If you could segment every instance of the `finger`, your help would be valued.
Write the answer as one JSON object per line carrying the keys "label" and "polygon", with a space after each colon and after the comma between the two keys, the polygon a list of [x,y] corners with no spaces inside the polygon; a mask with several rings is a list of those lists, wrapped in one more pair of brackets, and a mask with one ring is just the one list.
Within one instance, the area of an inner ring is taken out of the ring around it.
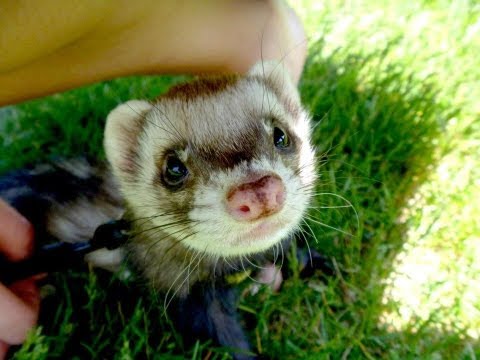
{"label": "finger", "polygon": [[40,305],[40,292],[36,283],[38,277],[40,276],[36,275],[28,279],[18,281],[9,286],[10,291],[12,292],[33,310],[38,313]]}
{"label": "finger", "polygon": [[9,345],[4,342],[0,340],[0,360],[2,360],[6,358],[6,355],[8,351]]}
{"label": "finger", "polygon": [[10,290],[0,283],[0,339],[10,345],[21,344],[25,339],[28,332],[37,322],[40,299],[38,289],[33,280],[29,279],[18,282],[12,285]]}
{"label": "finger", "polygon": [[0,199],[0,253],[4,254],[9,260],[17,261],[27,257],[32,250],[33,246],[33,227],[26,219],[10,206]]}

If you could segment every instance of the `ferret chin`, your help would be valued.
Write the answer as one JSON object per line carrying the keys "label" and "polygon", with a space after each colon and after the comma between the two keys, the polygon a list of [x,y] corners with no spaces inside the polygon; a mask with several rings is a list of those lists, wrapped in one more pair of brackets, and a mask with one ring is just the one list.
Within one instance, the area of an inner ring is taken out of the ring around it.
{"label": "ferret chin", "polygon": [[[300,103],[298,93],[281,64],[267,62],[256,66],[245,76],[229,76],[200,79],[194,82],[174,87],[170,92],[153,102],[133,100],[119,106],[108,115],[105,133],[105,150],[113,172],[117,179],[137,235],[132,238],[130,247],[135,264],[161,289],[170,288],[173,277],[186,267],[196,263],[195,269],[189,272],[189,281],[179,289],[179,294],[186,294],[196,281],[207,279],[215,274],[229,271],[228,263],[244,256],[263,253],[277,246],[296,230],[308,205],[315,176],[314,155],[310,142],[309,118]],[[165,267],[173,272],[164,276]]]}

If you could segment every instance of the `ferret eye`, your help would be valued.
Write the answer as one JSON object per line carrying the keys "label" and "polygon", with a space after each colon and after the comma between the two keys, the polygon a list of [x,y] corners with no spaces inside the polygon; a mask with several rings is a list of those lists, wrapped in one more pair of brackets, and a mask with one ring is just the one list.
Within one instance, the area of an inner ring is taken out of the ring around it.
{"label": "ferret eye", "polygon": [[163,179],[165,184],[170,187],[178,187],[182,185],[186,178],[188,174],[188,170],[186,167],[176,155],[172,153],[167,156],[164,163],[163,174]]}
{"label": "ferret eye", "polygon": [[273,132],[274,144],[276,148],[283,149],[288,148],[290,145],[290,141],[287,135],[284,131],[277,127],[275,127]]}

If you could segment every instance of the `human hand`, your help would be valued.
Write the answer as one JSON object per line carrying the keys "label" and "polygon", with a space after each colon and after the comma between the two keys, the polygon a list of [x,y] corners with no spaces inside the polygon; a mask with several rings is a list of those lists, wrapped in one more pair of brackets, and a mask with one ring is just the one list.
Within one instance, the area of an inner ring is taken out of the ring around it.
{"label": "human hand", "polygon": [[181,1],[121,0],[106,2],[91,0],[76,2],[49,0],[36,7],[26,2],[12,2],[0,11],[0,21],[2,28],[0,45],[0,105],[9,104],[103,80],[129,75],[175,73],[213,73],[235,72],[244,73],[261,60],[283,61],[293,80],[296,84],[301,75],[307,52],[307,39],[301,20],[283,0],[248,1],[224,0],[210,0],[206,1],[188,0]]}
{"label": "human hand", "polygon": [[[38,316],[40,300],[38,289],[33,279],[18,281],[8,287],[0,283],[0,360],[5,358],[7,352],[10,345],[14,345],[21,344],[25,339],[27,332],[36,324]],[[27,220],[8,205],[0,199],[0,254],[5,257],[8,261],[18,261],[28,256],[33,248],[33,227]]]}

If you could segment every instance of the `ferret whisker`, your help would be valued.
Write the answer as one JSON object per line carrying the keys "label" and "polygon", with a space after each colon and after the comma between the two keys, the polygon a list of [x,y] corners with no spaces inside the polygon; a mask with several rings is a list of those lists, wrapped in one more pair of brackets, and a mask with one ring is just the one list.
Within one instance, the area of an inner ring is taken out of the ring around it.
{"label": "ferret whisker", "polygon": [[[355,235],[348,232],[335,227],[324,223],[314,218],[313,216],[306,214],[302,220],[309,228],[317,243],[319,242],[310,226],[305,220],[306,219],[323,227],[338,231],[342,233],[351,237],[355,237]],[[318,211],[320,210],[315,210]]]}
{"label": "ferret whisker", "polygon": [[[187,230],[192,230],[194,226],[193,227],[189,226],[187,227],[181,228],[171,233],[167,234],[168,237],[173,238],[174,241],[178,241],[179,242],[183,241],[184,238],[179,239],[175,238],[174,234],[175,235],[180,233],[180,234]],[[150,249],[157,245],[165,239],[165,237],[162,237],[162,238],[154,240],[151,245]],[[155,236],[157,233],[161,231],[161,229],[158,229],[156,232],[149,236],[151,237]]]}
{"label": "ferret whisker", "polygon": [[164,256],[165,256],[174,248],[183,242],[183,241],[192,236],[194,236],[199,233],[198,232],[197,230],[197,232],[193,232],[183,237],[184,238],[176,239],[174,240],[172,246],[171,246],[165,251]]}
{"label": "ferret whisker", "polygon": [[[163,209],[160,209],[158,204],[146,204],[140,205],[140,204],[136,206],[136,208],[143,209],[148,209],[152,208],[156,210],[165,210],[165,208],[167,207],[163,206]],[[172,207],[171,210],[166,211],[166,213],[170,213],[168,212],[175,213],[185,213],[185,210],[179,210],[177,209],[175,210],[174,211]]]}
{"label": "ferret whisker", "polygon": [[316,243],[317,243],[318,245],[319,241],[315,233],[308,222],[304,219],[302,219],[303,224],[309,229],[309,231],[310,235],[314,238],[315,242]]}
{"label": "ferret whisker", "polygon": [[[308,241],[308,237],[305,235],[306,231],[302,228],[300,228],[300,232],[301,232],[303,236],[302,237],[307,247],[309,255],[310,263],[310,264],[313,268],[313,258],[309,242]],[[308,233],[307,234],[308,236]]]}
{"label": "ferret whisker", "polygon": [[317,210],[326,209],[335,209],[348,208],[352,208],[352,206],[348,205],[340,205],[336,206],[311,206],[307,209]]}
{"label": "ferret whisker", "polygon": [[[166,310],[165,307],[165,302],[171,290],[182,275],[188,268],[199,254],[198,252],[193,252],[188,249],[187,250],[184,256],[182,264],[179,269],[182,269],[171,284],[164,296],[164,310]],[[184,266],[187,261],[187,257],[188,259],[189,265],[185,266]],[[157,270],[160,271],[160,269]]]}
{"label": "ferret whisker", "polygon": [[[192,254],[190,250],[191,249],[186,249],[183,259],[183,261],[181,265],[179,265],[179,269],[181,270],[177,276],[173,281],[171,285],[172,287],[174,284],[181,275],[182,272],[185,271],[186,266],[185,268],[184,266],[187,261],[188,257],[192,258]],[[155,272],[155,276],[151,277],[152,288],[156,289],[159,284],[158,283],[159,276],[162,269],[161,268],[157,268]],[[158,304],[159,297],[159,293],[155,291],[155,299]],[[167,292],[170,291],[170,287]],[[165,301],[165,296],[164,298],[164,303]],[[165,311],[164,314],[165,316]]]}
{"label": "ferret whisker", "polygon": [[323,160],[315,158],[312,161],[308,162],[305,163],[298,167],[293,171],[293,175],[299,176],[305,169],[315,167],[313,168],[316,168],[317,173],[321,167],[326,163],[327,163],[327,160]]}
{"label": "ferret whisker", "polygon": [[214,208],[214,205],[212,204],[194,204],[192,207],[192,209],[210,209]]}
{"label": "ferret whisker", "polygon": [[249,261],[248,255],[244,254],[246,255],[243,255],[243,256],[248,263],[254,267],[258,269],[267,269],[267,267],[263,267],[253,263],[250,259]]}
{"label": "ferret whisker", "polygon": [[229,258],[226,256],[224,256],[223,259],[224,262],[232,269],[236,271],[237,271],[241,270],[232,264],[227,260]]}
{"label": "ferret whisker", "polygon": [[130,108],[130,109],[132,112],[141,117],[145,117],[145,114],[143,112],[139,112],[133,107],[128,103],[125,104]]}
{"label": "ferret whisker", "polygon": [[[153,248],[159,244],[162,241],[173,236],[174,235],[182,232],[188,230],[188,227],[184,227],[186,228],[183,228],[173,232],[174,233],[167,234],[159,239],[157,239],[150,244],[149,245],[145,252],[144,258],[144,262],[147,262],[148,257]],[[157,233],[161,231],[161,228],[160,230],[156,230],[158,231],[151,235],[152,236],[156,235]]]}
{"label": "ferret whisker", "polygon": [[[153,121],[152,121],[146,118],[148,114],[141,113],[137,111],[131,106],[127,103],[125,104],[136,114],[141,117],[141,119],[147,123],[148,123],[171,135],[178,140],[181,140],[181,137],[179,137],[179,133],[175,134],[171,132],[166,128],[161,126]],[[168,119],[165,114],[165,113],[160,110],[155,103],[151,102],[152,107],[159,111],[164,117]],[[171,125],[173,126],[173,124],[168,120]],[[162,139],[160,140],[164,140],[166,139]]]}
{"label": "ferret whisker", "polygon": [[[146,262],[148,257],[153,249],[154,247],[158,246],[160,242],[164,241],[165,239],[174,237],[174,235],[181,233],[182,233],[187,230],[191,230],[195,227],[185,227],[166,235],[159,239],[157,239],[151,243],[145,252],[145,257],[144,261]],[[198,232],[192,232],[181,238],[173,240],[173,244],[167,249],[163,255],[164,256],[166,256],[169,251],[189,237],[193,236]],[[160,229],[155,232],[155,233],[150,235],[150,237],[155,235],[162,230]]]}
{"label": "ferret whisker", "polygon": [[[133,235],[134,236],[131,235],[129,239],[133,241],[141,235],[142,235],[149,231],[153,231],[152,233],[148,234],[148,238],[153,238],[157,236],[157,234],[161,233],[165,228],[159,227],[155,227],[157,228],[151,228],[140,233]],[[151,245],[149,248],[151,247],[160,241],[161,241],[178,232],[178,230],[172,233],[163,233],[163,236],[160,238],[155,240]],[[186,227],[182,229],[185,230],[189,228],[190,227]],[[174,225],[170,226],[173,227]]]}
{"label": "ferret whisker", "polygon": [[281,260],[280,269],[282,269],[284,264],[285,256],[282,242],[279,242],[280,247],[281,251]]}
{"label": "ferret whisker", "polygon": [[243,262],[244,255],[243,255],[239,258],[242,268],[242,269],[244,273],[249,279],[258,284],[263,285],[265,285],[264,284],[256,279],[255,279],[251,276],[249,271],[246,268]]}
{"label": "ferret whisker", "polygon": [[165,216],[172,217],[176,215],[180,215],[181,214],[163,213],[161,214],[152,215],[148,217],[139,218],[135,219],[129,221],[129,224],[143,220],[143,222],[135,225],[141,228],[152,220]]}
{"label": "ferret whisker", "polygon": [[162,117],[166,120],[175,133],[175,134],[169,133],[172,135],[177,138],[176,139],[177,141],[182,142],[184,141],[184,139],[181,134],[170,119],[166,114],[164,110],[159,107],[156,103],[153,103],[153,106],[155,110],[159,112]]}
{"label": "ferret whisker", "polygon": [[216,276],[216,270],[220,257],[221,256],[215,255],[215,260],[213,268],[213,277],[215,280]]}
{"label": "ferret whisker", "polygon": [[279,253],[279,248],[278,250],[279,246],[277,242],[273,248],[273,250],[272,248],[274,258],[273,259],[273,265],[275,266],[278,259]]}
{"label": "ferret whisker", "polygon": [[[167,211],[168,212],[164,212],[153,214],[154,215],[145,216],[134,218],[128,219],[127,222],[131,223],[142,220],[149,219],[150,219],[157,216],[177,215],[185,212],[178,212],[177,214]],[[151,207],[153,208],[157,210],[158,210],[158,207]]]}
{"label": "ferret whisker", "polygon": [[[170,301],[168,301],[169,295],[171,291],[175,285],[182,275],[186,272],[188,273],[189,270],[191,266],[198,256],[200,256],[200,252],[194,252],[193,256],[190,256],[189,262],[188,265],[183,268],[175,278],[170,286],[164,296],[164,302],[163,306],[164,310],[164,315],[166,315],[167,308],[170,303]],[[182,265],[185,264],[188,255],[192,255],[190,254],[186,254],[184,258],[184,261]],[[172,298],[173,300],[173,295]]]}
{"label": "ferret whisker", "polygon": [[[179,135],[174,133],[174,132],[169,131],[168,129],[152,121],[146,119],[146,117],[144,117],[144,119],[145,121],[153,126],[154,126],[170,135],[175,139],[178,141],[182,140],[183,139],[179,138]],[[156,110],[160,110],[159,109],[154,103],[153,106]],[[162,115],[166,118],[164,113],[161,112],[161,116]],[[162,140],[166,140],[164,139],[159,139]]]}
{"label": "ferret whisker", "polygon": [[[298,170],[293,171],[288,177],[288,181],[290,181],[302,175],[302,171],[306,170],[308,169],[306,169],[308,165],[302,168],[303,169],[296,171]],[[314,174],[310,177],[309,175],[309,182],[302,186],[312,186],[315,182],[318,177],[318,175],[316,174]]]}
{"label": "ferret whisker", "polygon": [[[331,108],[327,110],[320,119],[317,120],[312,126],[312,132],[314,132],[319,125],[326,119],[327,119],[331,112],[332,108]],[[314,115],[319,115],[317,114],[311,114]]]}
{"label": "ferret whisker", "polygon": [[355,235],[343,230],[330,225],[324,223],[311,217],[312,216],[305,216],[305,218],[312,222],[317,224],[323,227],[337,231],[343,234],[351,237],[355,237]]}
{"label": "ferret whisker", "polygon": [[355,214],[356,219],[357,223],[357,228],[360,228],[360,218],[358,212],[355,207],[349,200],[342,196],[341,195],[329,192],[322,192],[318,193],[314,193],[313,195],[317,197],[326,195],[327,196],[332,196],[340,199],[344,201],[348,206],[352,208],[352,209]]}
{"label": "ferret whisker", "polygon": [[160,229],[160,230],[169,228],[178,225],[182,225],[195,223],[198,221],[194,220],[187,219],[184,219],[180,220],[164,224],[158,225],[153,226],[147,229],[143,229],[137,233],[129,234],[134,238],[147,232],[155,230]]}
{"label": "ferret whisker", "polygon": [[[167,311],[168,307],[182,287],[187,281],[188,283],[191,274],[196,271],[207,254],[206,250],[202,253],[198,253],[203,255],[199,258],[197,263],[191,271],[190,272],[191,262],[188,267],[189,271],[188,271],[186,276],[182,283],[178,286],[176,290],[172,295],[170,299],[166,305],[164,302],[164,311]],[[167,299],[167,296],[164,298]]]}
{"label": "ferret whisker", "polygon": [[[263,39],[265,28],[262,32],[261,36],[261,40],[260,49],[262,71],[263,77],[266,78],[265,74],[265,70],[263,54]],[[262,96],[261,111],[262,115],[264,113],[264,109],[265,97],[267,90],[267,86],[265,82],[262,82],[262,89],[263,87]]]}
{"label": "ferret whisker", "polygon": [[[169,248],[167,250],[164,254],[164,255],[167,253],[174,247],[178,244],[182,242],[186,239],[197,234],[199,232],[197,231],[192,231],[195,227],[198,223],[195,224],[184,228],[179,230],[172,233],[170,233],[170,237],[174,238],[172,240],[174,244]],[[184,231],[189,230],[193,232],[182,238],[175,238],[174,235],[184,232]],[[157,240],[152,244],[155,245],[155,246],[159,244],[163,239],[159,239],[161,240]]]}
{"label": "ferret whisker", "polygon": [[306,184],[306,185],[298,187],[294,193],[297,194],[305,194],[309,195],[312,194],[315,189],[314,184]]}

